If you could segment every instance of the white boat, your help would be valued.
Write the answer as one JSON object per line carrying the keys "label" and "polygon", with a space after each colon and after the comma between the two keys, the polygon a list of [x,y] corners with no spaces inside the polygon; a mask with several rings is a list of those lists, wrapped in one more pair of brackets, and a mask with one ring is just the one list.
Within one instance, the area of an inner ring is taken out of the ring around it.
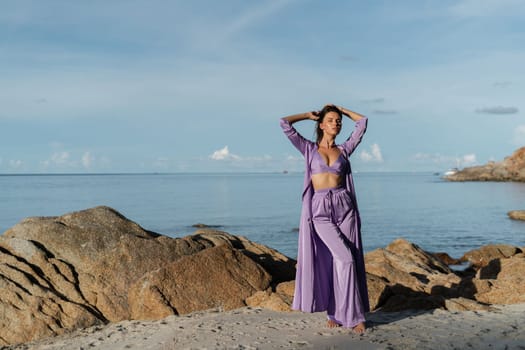
{"label": "white boat", "polygon": [[460,170],[457,168],[452,168],[448,170],[442,175],[446,176],[450,176],[455,174]]}

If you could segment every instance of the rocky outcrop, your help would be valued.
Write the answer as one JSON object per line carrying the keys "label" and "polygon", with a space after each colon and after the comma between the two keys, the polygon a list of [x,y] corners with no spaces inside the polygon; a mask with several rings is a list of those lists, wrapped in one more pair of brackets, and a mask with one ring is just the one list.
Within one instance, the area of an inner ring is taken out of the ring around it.
{"label": "rocky outcrop", "polygon": [[516,220],[520,220],[525,221],[525,210],[512,210],[514,211],[509,211],[508,214],[509,218]]}
{"label": "rocky outcrop", "polygon": [[[295,262],[272,249],[223,232],[202,230],[188,237],[174,239],[147,231],[109,207],[99,207],[55,217],[38,217],[25,219],[0,236],[0,336],[0,345],[24,342],[61,333],[77,328],[138,317],[165,315],[168,309],[173,315],[214,306],[235,307],[244,305],[244,299],[257,291],[279,283],[293,275]],[[193,301],[189,304],[179,300],[189,300],[189,293],[193,293]]]}
{"label": "rocky outcrop", "polygon": [[[488,245],[468,252],[459,260],[469,262],[471,266],[464,271],[453,271],[435,255],[423,251],[416,245],[399,238],[383,249],[378,249],[365,255],[365,259],[369,285],[369,294],[372,309],[379,308],[384,311],[397,311],[405,309],[423,309],[444,308],[452,311],[471,310],[488,310],[491,304],[525,303],[525,278],[522,273],[525,269],[525,255],[519,247],[508,245]],[[377,278],[382,278],[383,285],[377,283]],[[445,256],[455,264],[455,259]],[[381,300],[376,297],[383,296]],[[370,275],[375,276],[373,280]]]}
{"label": "rocky outcrop", "polygon": [[[365,254],[365,264],[367,273],[383,279],[385,283],[383,289],[375,288],[371,294],[371,301],[378,300],[375,304],[371,302],[371,308],[381,308],[388,311],[397,311],[409,308],[420,308],[424,309],[440,307],[444,306],[444,296],[451,297],[458,296],[452,290],[461,283],[461,278],[452,271],[448,266],[431,254],[424,251],[416,245],[402,239],[397,239],[386,247]],[[373,295],[383,295],[382,299]],[[372,280],[369,275],[368,281]]]}
{"label": "rocky outcrop", "polygon": [[496,244],[490,244],[482,247],[478,249],[472,250],[464,254],[460,259],[460,261],[467,262],[467,261],[472,265],[477,268],[486,266],[495,259],[509,258],[513,256],[522,252],[522,250],[518,247],[510,245]]}
{"label": "rocky outcrop", "polygon": [[508,181],[525,182],[525,147],[522,147],[514,152],[511,156],[507,157],[502,162],[490,162],[486,165],[469,167],[455,173],[456,174],[445,176],[444,179],[452,181]]}
{"label": "rocky outcrop", "polygon": [[512,304],[525,302],[525,277],[523,273],[525,270],[525,255],[521,253],[508,258],[494,259],[487,265],[478,270],[475,277],[472,282],[476,289],[475,299],[481,302],[489,304]]}
{"label": "rocky outcrop", "polygon": [[247,306],[257,307],[261,307],[277,311],[291,311],[291,306],[293,298],[295,285],[295,281],[290,281],[286,282],[283,282],[278,285],[273,292],[271,287],[264,291],[257,292],[250,297],[246,299]]}
{"label": "rocky outcrop", "polygon": [[[295,261],[266,246],[210,228],[199,229],[195,234],[181,238],[171,238],[147,231],[109,207],[98,207],[57,217],[28,218],[5,232],[0,238],[0,346],[59,334],[78,328],[127,319],[156,319],[211,308],[226,310],[246,305],[289,311],[294,291]],[[525,302],[525,278],[521,275],[525,268],[525,255],[520,248],[506,245],[492,245],[468,252],[461,260],[469,262],[472,266],[464,271],[453,271],[442,259],[452,263],[458,262],[444,254],[432,254],[405,240],[399,238],[383,249],[378,249],[365,255],[371,310],[396,311],[406,309],[445,308],[451,310],[483,310],[494,304]]]}
{"label": "rocky outcrop", "polygon": [[[502,270],[501,276],[489,273],[489,267],[510,264],[510,258],[522,256],[520,248],[508,245],[489,245],[466,253],[462,259],[454,259],[443,253],[434,254],[425,251],[416,245],[403,239],[397,239],[384,248],[375,250],[366,254],[365,259],[370,306],[372,310],[397,311],[408,309],[427,309],[444,308],[452,311],[471,310],[489,310],[489,304],[513,302],[522,299],[520,292],[525,285],[520,276],[508,276],[512,269]],[[289,311],[293,293],[293,282],[286,282],[289,288],[287,293],[269,288],[256,293],[246,300],[247,304],[282,311]],[[462,261],[470,262],[471,267],[464,271],[454,271],[447,264],[457,264]],[[508,299],[496,299],[496,295],[508,295]],[[519,286],[514,290],[509,280],[516,282]],[[519,262],[514,262],[518,268]]]}

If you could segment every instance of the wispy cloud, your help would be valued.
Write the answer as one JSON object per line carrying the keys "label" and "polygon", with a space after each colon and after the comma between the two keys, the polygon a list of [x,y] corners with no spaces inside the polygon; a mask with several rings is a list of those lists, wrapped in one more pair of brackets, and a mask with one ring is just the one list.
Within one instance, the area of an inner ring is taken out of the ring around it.
{"label": "wispy cloud", "polygon": [[381,103],[385,102],[385,98],[381,97],[377,98],[367,99],[361,100],[361,102],[369,104],[374,104]]}
{"label": "wispy cloud", "polygon": [[10,170],[17,170],[21,168],[23,164],[23,161],[21,160],[9,160],[9,164],[8,166]]}
{"label": "wispy cloud", "polygon": [[373,111],[374,114],[378,114],[387,115],[397,114],[399,112],[395,110],[387,110],[377,109]]}
{"label": "wispy cloud", "polygon": [[419,152],[412,157],[414,161],[426,163],[430,162],[440,166],[456,167],[460,167],[473,165],[477,163],[477,158],[475,154],[471,153],[460,156],[455,156],[443,155],[439,153],[434,153],[432,154]]}
{"label": "wispy cloud", "polygon": [[518,113],[519,109],[515,107],[493,106],[495,107],[488,107],[480,108],[476,109],[476,113],[489,114],[501,114],[499,115],[506,114],[514,114]]}
{"label": "wispy cloud", "polygon": [[350,55],[342,55],[338,58],[342,61],[347,62],[353,62],[358,61],[358,58],[354,56]]}
{"label": "wispy cloud", "polygon": [[377,143],[373,143],[370,148],[370,151],[366,150],[361,151],[360,155],[359,155],[361,160],[365,162],[370,162],[383,163],[383,158],[380,147]]}
{"label": "wispy cloud", "polygon": [[512,85],[512,82],[508,81],[498,81],[493,83],[493,87],[500,88],[506,88]]}
{"label": "wispy cloud", "polygon": [[[98,167],[107,168],[110,164],[109,158],[103,156],[97,157],[90,151],[85,151],[81,153],[77,152],[73,152],[66,150],[61,150],[59,149],[52,153],[50,157],[39,162],[41,171],[47,171],[51,172],[56,171],[79,171],[84,170],[91,171]],[[59,142],[54,142],[54,148],[61,148],[62,146]]]}

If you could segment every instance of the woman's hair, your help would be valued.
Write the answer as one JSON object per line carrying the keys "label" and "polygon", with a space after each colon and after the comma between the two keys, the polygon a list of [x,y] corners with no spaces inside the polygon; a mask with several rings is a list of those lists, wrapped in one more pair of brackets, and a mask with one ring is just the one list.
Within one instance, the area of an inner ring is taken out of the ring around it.
{"label": "woman's hair", "polygon": [[322,139],[324,131],[320,128],[320,125],[323,121],[326,114],[330,112],[334,112],[338,114],[340,118],[342,118],[342,114],[341,112],[336,106],[332,105],[326,105],[322,110],[318,112],[319,119],[317,120],[316,129],[316,134],[317,138],[316,139],[316,143],[319,144]]}

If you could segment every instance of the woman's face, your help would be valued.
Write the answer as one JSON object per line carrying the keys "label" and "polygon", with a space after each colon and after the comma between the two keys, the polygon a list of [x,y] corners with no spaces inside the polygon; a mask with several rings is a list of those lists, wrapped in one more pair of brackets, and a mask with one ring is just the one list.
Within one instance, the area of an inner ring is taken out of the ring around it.
{"label": "woman's face", "polygon": [[338,113],[334,112],[328,112],[324,117],[322,122],[318,125],[324,133],[329,135],[334,136],[338,135],[341,130],[342,125],[342,121],[341,118]]}

